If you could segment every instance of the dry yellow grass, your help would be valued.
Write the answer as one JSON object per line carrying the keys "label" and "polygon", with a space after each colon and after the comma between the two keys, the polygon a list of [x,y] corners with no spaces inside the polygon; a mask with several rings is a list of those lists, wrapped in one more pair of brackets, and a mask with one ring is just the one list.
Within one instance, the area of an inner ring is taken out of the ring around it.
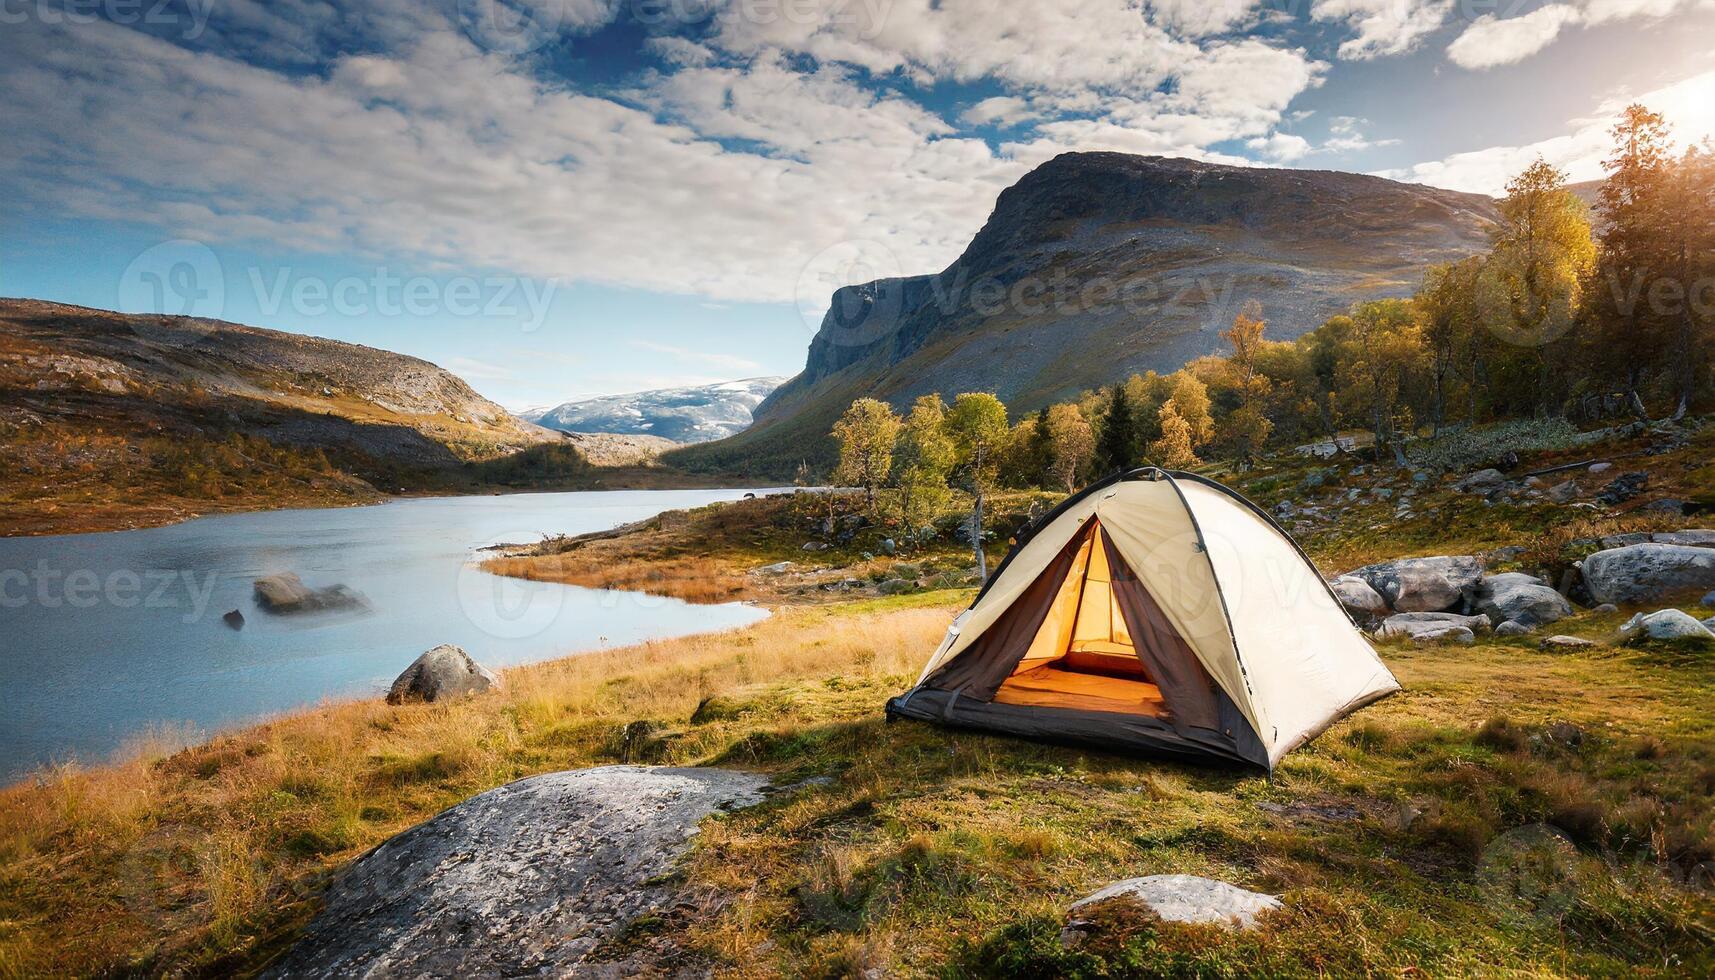
{"label": "dry yellow grass", "polygon": [[903,684],[939,638],[957,596],[945,594],[883,605],[792,609],[744,630],[659,642],[508,670],[502,692],[447,704],[390,707],[378,701],[331,704],[182,749],[180,734],[168,731],[132,744],[126,759],[104,767],[58,769],[0,792],[0,975],[21,977],[130,968],[150,972],[238,971],[262,963],[306,921],[325,875],[369,847],[474,793],[531,774],[631,758],[694,764],[731,747],[731,725],[698,725],[693,736],[674,736],[707,697],[769,682],[837,675],[889,687]]}
{"label": "dry yellow grass", "polygon": [[483,562],[483,569],[498,575],[598,589],[640,591],[677,598],[694,603],[719,603],[752,597],[751,584],[731,563],[707,558],[652,562],[629,559],[616,562],[611,555],[588,553],[571,553],[545,556],[496,558]]}

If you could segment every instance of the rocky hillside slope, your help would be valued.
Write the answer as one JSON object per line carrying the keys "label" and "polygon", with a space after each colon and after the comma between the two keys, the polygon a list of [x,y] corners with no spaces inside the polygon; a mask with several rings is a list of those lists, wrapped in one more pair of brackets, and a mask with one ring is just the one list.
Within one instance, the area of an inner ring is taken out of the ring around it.
{"label": "rocky hillside slope", "polygon": [[[0,479],[0,496],[11,518],[4,533],[102,528],[168,520],[211,509],[370,498],[380,490],[427,487],[462,463],[498,459],[531,446],[562,442],[559,435],[514,418],[450,373],[421,359],[347,343],[209,320],[123,314],[33,300],[0,299],[0,448],[10,462]],[[132,515],[109,521],[103,509]]]}
{"label": "rocky hillside slope", "polygon": [[1043,164],[1001,194],[987,223],[955,262],[941,273],[845,286],[834,294],[802,372],[759,405],[753,428],[734,439],[673,456],[686,466],[761,465],[785,470],[800,458],[827,459],[829,425],[853,396],[876,395],[902,405],[921,393],[992,390],[1016,410],[1027,410],[1144,369],[1170,370],[1219,347],[1219,334],[1248,299],[1261,302],[1273,339],[1295,338],[1358,300],[1410,294],[1426,266],[1481,251],[1495,213],[1491,198],[1337,172],[1234,167],[1187,160],[1108,153],[1069,153]]}
{"label": "rocky hillside slope", "polygon": [[696,443],[729,437],[750,426],[754,409],[787,379],[779,377],[763,377],[714,384],[637,392],[569,402],[553,408],[521,413],[521,419],[564,432],[654,436],[677,443]]}

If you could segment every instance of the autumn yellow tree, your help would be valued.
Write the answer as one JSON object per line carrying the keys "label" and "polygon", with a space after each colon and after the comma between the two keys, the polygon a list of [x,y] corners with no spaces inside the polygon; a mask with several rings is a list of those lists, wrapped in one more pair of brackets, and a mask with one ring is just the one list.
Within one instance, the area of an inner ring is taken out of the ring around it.
{"label": "autumn yellow tree", "polygon": [[1400,409],[1400,397],[1408,375],[1425,357],[1423,334],[1410,301],[1390,299],[1357,304],[1348,318],[1336,351],[1334,388],[1338,401],[1349,414],[1369,420],[1378,454],[1385,446],[1393,448],[1396,460],[1404,466],[1404,457],[1395,437],[1395,421]]}
{"label": "autumn yellow tree", "polygon": [[866,495],[866,508],[872,519],[875,515],[877,491],[887,480],[892,464],[894,448],[902,423],[889,405],[876,399],[864,398],[853,402],[833,428],[833,434],[839,443],[839,462],[834,479],[842,485],[863,487]]}
{"label": "autumn yellow tree", "polygon": [[915,537],[947,504],[951,494],[947,481],[955,461],[954,447],[945,430],[946,407],[939,394],[922,396],[916,400],[900,431],[894,453],[893,470],[898,496],[900,522],[908,537]]}
{"label": "autumn yellow tree", "polygon": [[1058,404],[1050,408],[1047,415],[1048,443],[1050,451],[1049,470],[1053,478],[1069,494],[1076,484],[1078,475],[1089,462],[1095,450],[1096,440],[1093,428],[1074,404]]}
{"label": "autumn yellow tree", "polygon": [[1167,377],[1170,393],[1158,411],[1160,436],[1150,444],[1150,454],[1160,466],[1181,468],[1199,463],[1197,450],[1212,438],[1214,427],[1210,412],[1210,401],[1205,384],[1188,372],[1182,370]]}
{"label": "autumn yellow tree", "polygon": [[1242,465],[1249,465],[1264,445],[1273,427],[1265,412],[1265,405],[1272,386],[1270,378],[1259,370],[1259,354],[1262,348],[1265,325],[1260,304],[1253,300],[1246,303],[1223,338],[1233,349],[1225,361],[1226,380],[1236,399],[1236,405],[1226,416],[1221,427],[1225,440],[1233,446]]}
{"label": "autumn yellow tree", "polygon": [[973,511],[969,524],[969,536],[981,579],[987,579],[987,563],[982,541],[985,504],[996,483],[1000,453],[1010,433],[1005,405],[992,393],[964,393],[957,396],[946,420],[946,430],[955,448],[957,468],[973,498]]}

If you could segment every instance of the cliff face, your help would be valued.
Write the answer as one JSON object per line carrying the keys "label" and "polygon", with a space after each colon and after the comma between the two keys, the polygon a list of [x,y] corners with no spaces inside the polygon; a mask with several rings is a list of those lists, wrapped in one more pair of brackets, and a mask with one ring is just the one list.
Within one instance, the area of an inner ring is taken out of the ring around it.
{"label": "cliff face", "polygon": [[521,419],[566,433],[605,434],[658,438],[666,443],[697,443],[730,436],[750,426],[756,406],[785,380],[781,377],[761,377],[705,385],[651,390],[568,402],[553,408],[520,413]]}
{"label": "cliff face", "polygon": [[1348,173],[1242,167],[1112,153],[1073,153],[1049,161],[1000,194],[990,218],[957,261],[937,274],[852,285],[835,292],[801,373],[759,406],[751,430],[685,457],[692,464],[728,453],[732,460],[824,455],[827,426],[853,395],[872,394],[902,405],[921,393],[990,390],[1021,412],[1144,369],[1169,370],[1219,347],[1219,334],[1248,299],[1261,302],[1272,339],[1293,339],[1360,300],[1411,294],[1427,266],[1482,251],[1495,213],[1492,199]]}

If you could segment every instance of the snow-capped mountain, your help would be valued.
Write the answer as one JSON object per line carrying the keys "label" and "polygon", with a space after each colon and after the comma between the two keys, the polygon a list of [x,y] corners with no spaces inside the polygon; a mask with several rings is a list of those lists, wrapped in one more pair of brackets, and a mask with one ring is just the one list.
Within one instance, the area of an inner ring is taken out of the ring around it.
{"label": "snow-capped mountain", "polygon": [[548,428],[570,432],[654,435],[680,443],[704,442],[730,436],[750,426],[754,407],[788,379],[781,377],[762,377],[701,386],[653,390],[568,402],[553,408],[524,411],[518,417]]}

